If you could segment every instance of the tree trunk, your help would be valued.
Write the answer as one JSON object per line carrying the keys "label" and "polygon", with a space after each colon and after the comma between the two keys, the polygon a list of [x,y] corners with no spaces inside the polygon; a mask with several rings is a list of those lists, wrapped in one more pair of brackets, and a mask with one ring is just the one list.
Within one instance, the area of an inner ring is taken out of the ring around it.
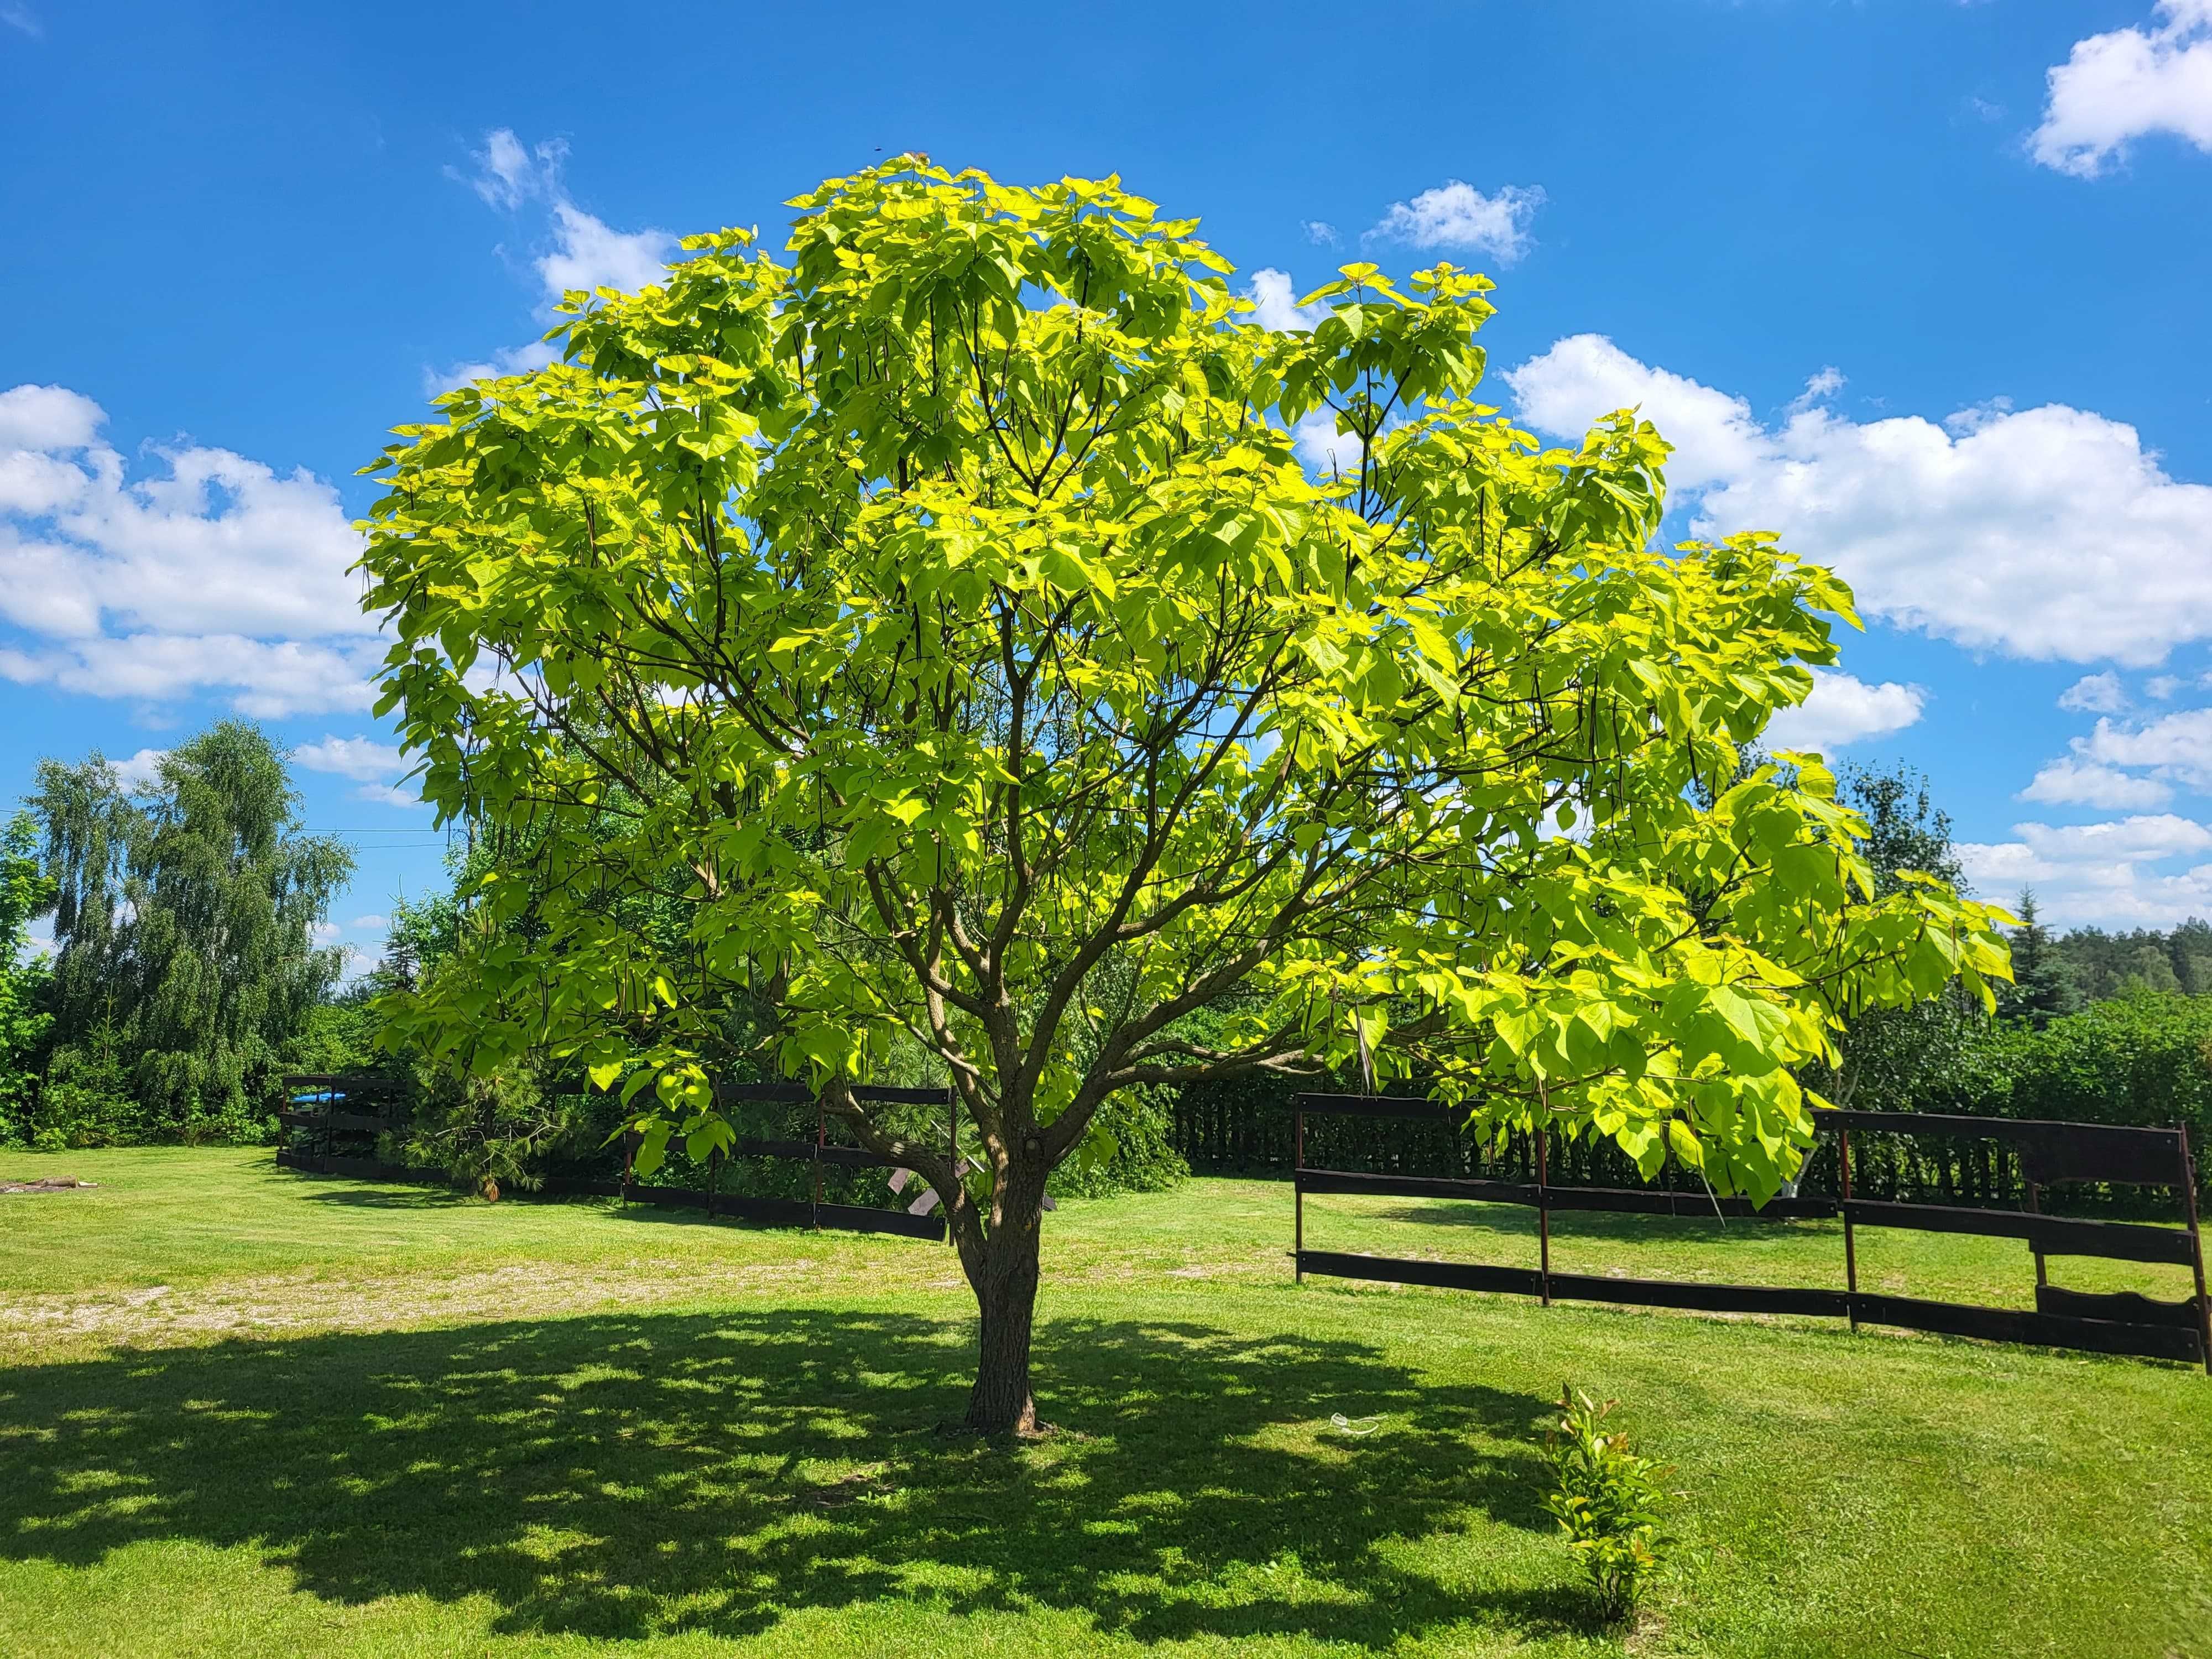
{"label": "tree trunk", "polygon": [[1042,1176],[1029,1180],[1015,1177],[1000,1197],[999,1222],[985,1242],[970,1279],[981,1311],[981,1336],[976,1374],[964,1422],[969,1430],[982,1435],[1032,1435],[1039,1430],[1030,1386],[1030,1354],[1035,1300],[1039,1281]]}

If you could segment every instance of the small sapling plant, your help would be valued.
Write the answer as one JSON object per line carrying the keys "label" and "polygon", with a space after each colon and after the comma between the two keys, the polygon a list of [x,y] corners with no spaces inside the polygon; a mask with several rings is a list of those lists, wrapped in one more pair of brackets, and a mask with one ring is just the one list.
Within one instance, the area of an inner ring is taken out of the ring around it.
{"label": "small sapling plant", "polygon": [[1601,1613],[1610,1622],[1624,1621],[1636,1610],[1660,1564],[1663,1540],[1659,1530],[1662,1466],[1632,1450],[1626,1431],[1607,1423],[1618,1401],[1595,1402],[1587,1395],[1564,1385],[1557,1419],[1546,1441],[1559,1488],[1545,1500],[1589,1573]]}

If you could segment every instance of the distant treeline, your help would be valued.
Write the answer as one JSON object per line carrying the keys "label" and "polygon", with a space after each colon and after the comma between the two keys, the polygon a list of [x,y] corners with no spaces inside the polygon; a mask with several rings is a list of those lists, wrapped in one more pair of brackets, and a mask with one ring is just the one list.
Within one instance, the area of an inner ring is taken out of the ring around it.
{"label": "distant treeline", "polygon": [[2194,996],[2212,994],[2212,922],[2193,918],[2168,932],[2142,929],[2112,933],[2098,928],[2075,928],[2055,939],[2052,945],[2069,988],[2081,1003],[2104,1001],[2138,988]]}
{"label": "distant treeline", "polygon": [[[0,1141],[51,1147],[274,1137],[283,1073],[376,1071],[404,1085],[411,1125],[385,1152],[463,1182],[528,1186],[543,1172],[607,1174],[620,1159],[608,1139],[619,1109],[535,1055],[489,1077],[467,1077],[389,1037],[379,999],[453,969],[473,925],[466,900],[489,866],[481,844],[455,856],[447,888],[393,907],[383,960],[365,976],[342,983],[338,954],[317,942],[331,901],[351,872],[344,848],[302,830],[284,753],[251,724],[227,720],[169,751],[149,781],[134,788],[96,755],[77,764],[43,762],[27,811],[0,829]],[[1805,1082],[1837,1103],[1872,1109],[2191,1126],[2199,1146],[2212,1136],[2212,924],[2192,919],[2168,931],[2047,930],[2029,892],[2013,901],[2015,981],[1993,1018],[1960,998],[1860,1017],[1842,1036],[1840,1064],[1808,1072]],[[1054,1189],[1092,1192],[1169,1183],[1185,1169],[1276,1171],[1289,1163],[1287,1102],[1301,1085],[1256,1079],[1183,1091],[1154,1088],[1111,1107],[1104,1160],[1063,1169]],[[1844,795],[1869,821],[1863,848],[1881,885],[1913,869],[1960,881],[1950,824],[1917,774],[1856,769],[1842,775]],[[1455,1131],[1366,1126],[1323,1132],[1365,1139],[1339,1151],[1381,1165],[1469,1159]],[[1560,1152],[1562,1176],[1613,1183],[1635,1178],[1626,1159],[1607,1147]],[[1944,1191],[1982,1178],[1941,1160],[1893,1176]],[[50,915],[58,953],[50,960],[24,948],[29,922]],[[728,1174],[770,1185],[789,1175],[767,1165]],[[676,926],[669,917],[641,912],[641,929]]]}

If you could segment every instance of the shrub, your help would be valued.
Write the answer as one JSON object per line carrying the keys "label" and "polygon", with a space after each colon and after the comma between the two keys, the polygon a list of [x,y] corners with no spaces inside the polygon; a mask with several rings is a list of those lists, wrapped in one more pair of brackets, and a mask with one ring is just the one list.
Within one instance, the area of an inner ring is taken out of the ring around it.
{"label": "shrub", "polygon": [[1559,1521],[1589,1577],[1601,1612],[1609,1621],[1622,1620],[1633,1612],[1660,1561],[1659,1506],[1661,1466],[1632,1450],[1626,1431],[1605,1426],[1617,1402],[1595,1403],[1586,1395],[1563,1385],[1559,1417],[1546,1442],[1559,1488],[1546,1499],[1546,1507]]}
{"label": "shrub", "polygon": [[33,1146],[58,1150],[132,1144],[148,1138],[147,1114],[133,1094],[110,1028],[101,1025],[84,1045],[65,1045],[54,1052],[38,1097],[32,1135]]}
{"label": "shrub", "polygon": [[542,1185],[544,1153],[570,1137],[576,1127],[576,1097],[547,1091],[532,1066],[526,1062],[483,1078],[426,1060],[417,1068],[418,1098],[410,1123],[395,1137],[402,1162],[442,1170],[457,1183],[495,1200],[501,1185],[528,1191]]}
{"label": "shrub", "polygon": [[2212,1066],[2207,1066],[2205,1045],[2212,1036],[2212,999],[2137,990],[2051,1022],[2039,1030],[2008,1028],[2003,1043],[2012,1077],[2008,1115],[2151,1126],[2186,1123],[2201,1149],[2212,1126]]}
{"label": "shrub", "polygon": [[1121,1193],[1165,1191],[1188,1176],[1189,1166],[1175,1146],[1174,1122],[1167,1091],[1148,1085],[1120,1091],[1100,1106],[1091,1125],[1093,1157],[1077,1156],[1052,1173],[1048,1189],[1060,1196],[1100,1197]]}

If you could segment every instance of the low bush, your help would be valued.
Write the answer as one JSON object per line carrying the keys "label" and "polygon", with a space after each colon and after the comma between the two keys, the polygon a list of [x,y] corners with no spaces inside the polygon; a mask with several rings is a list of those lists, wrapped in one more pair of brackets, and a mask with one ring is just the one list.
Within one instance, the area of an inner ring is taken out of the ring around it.
{"label": "low bush", "polygon": [[1660,1465],[1632,1451],[1626,1431],[1606,1426],[1617,1401],[1597,1402],[1569,1386],[1563,1386],[1559,1414],[1546,1444],[1559,1486],[1546,1500],[1546,1508],[1559,1522],[1589,1577],[1600,1612],[1610,1622],[1622,1621],[1634,1612],[1660,1565]]}

